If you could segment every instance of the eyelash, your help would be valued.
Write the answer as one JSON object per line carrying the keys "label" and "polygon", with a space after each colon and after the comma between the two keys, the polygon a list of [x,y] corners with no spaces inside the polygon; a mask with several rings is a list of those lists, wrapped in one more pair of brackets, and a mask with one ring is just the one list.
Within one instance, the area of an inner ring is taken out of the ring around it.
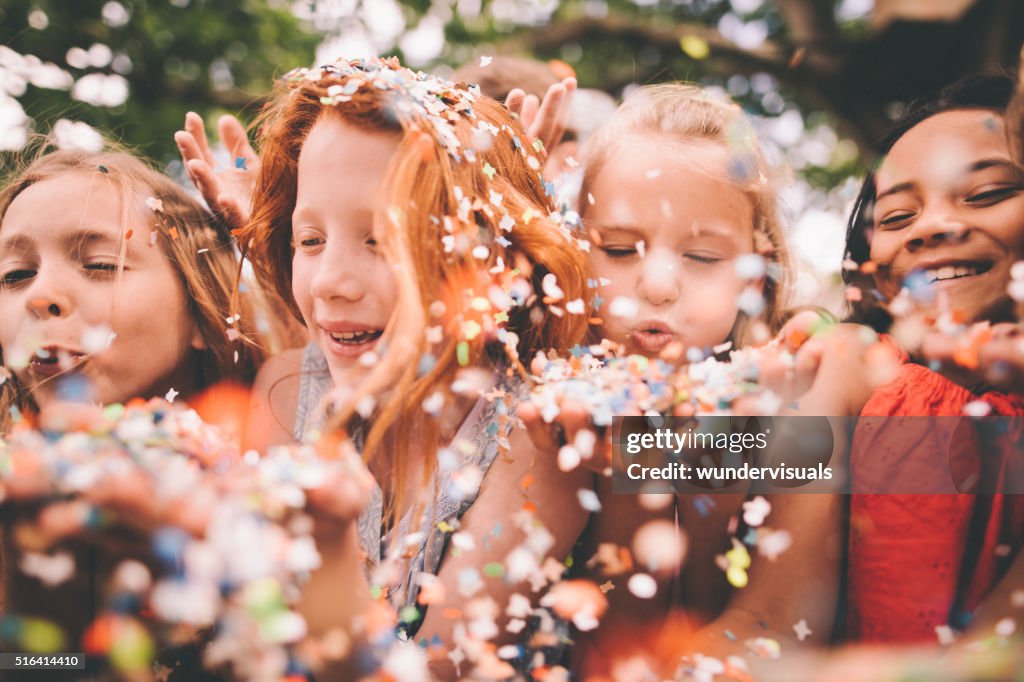
{"label": "eyelash", "polygon": [[1016,194],[1022,187],[1014,185],[1007,185],[985,190],[969,196],[966,200],[968,204],[978,204],[991,205],[999,202]]}
{"label": "eyelash", "polygon": [[[14,288],[24,283],[36,275],[36,271],[29,269],[17,269],[3,274],[0,278],[0,286],[7,289]],[[83,267],[89,277],[95,279],[102,279],[107,278],[115,274],[118,270],[118,265],[115,263],[109,263],[101,262],[86,264]]]}
{"label": "eyelash", "polygon": [[[1005,185],[970,194],[964,200],[967,205],[982,208],[994,205],[1014,196],[1023,189],[1018,185]],[[880,227],[893,227],[915,216],[914,212],[897,213],[878,222]]]}
{"label": "eyelash", "polygon": [[601,249],[609,258],[616,259],[623,259],[637,254],[637,250],[633,247],[619,247],[614,246],[610,247],[601,247]]}
{"label": "eyelash", "polygon": [[4,273],[0,280],[0,285],[4,288],[13,288],[21,284],[35,275],[35,271],[26,269],[19,269]]}
{"label": "eyelash", "polygon": [[[636,248],[631,247],[602,247],[601,249],[610,259],[624,259],[637,254]],[[723,260],[718,257],[686,253],[684,257],[699,264],[710,265],[718,263]]]}

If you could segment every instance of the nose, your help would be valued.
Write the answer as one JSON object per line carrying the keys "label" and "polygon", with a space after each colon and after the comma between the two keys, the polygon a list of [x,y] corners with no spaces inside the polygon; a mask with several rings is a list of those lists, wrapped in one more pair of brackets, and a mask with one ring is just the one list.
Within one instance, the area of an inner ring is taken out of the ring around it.
{"label": "nose", "polygon": [[681,268],[674,254],[664,249],[654,249],[646,254],[641,263],[641,272],[637,287],[637,294],[654,305],[661,305],[673,302],[678,298],[681,288],[680,282]]}
{"label": "nose", "polygon": [[66,317],[73,311],[73,301],[65,285],[60,273],[50,272],[41,269],[36,275],[26,296],[26,309],[30,314],[38,319],[46,319],[56,317]]}
{"label": "nose", "polygon": [[907,250],[912,252],[944,245],[961,243],[966,239],[969,229],[966,223],[947,211],[943,212],[934,210],[922,214],[913,224],[905,236],[904,246]]}
{"label": "nose", "polygon": [[310,283],[311,294],[315,299],[326,300],[342,299],[349,301],[358,301],[366,295],[365,268],[342,243],[336,246],[329,243],[318,259],[316,269]]}

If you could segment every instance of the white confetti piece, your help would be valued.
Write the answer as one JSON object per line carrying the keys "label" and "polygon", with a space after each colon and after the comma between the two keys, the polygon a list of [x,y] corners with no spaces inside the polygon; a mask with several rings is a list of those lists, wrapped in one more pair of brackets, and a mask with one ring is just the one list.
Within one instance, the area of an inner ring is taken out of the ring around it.
{"label": "white confetti piece", "polygon": [[584,314],[585,310],[585,305],[582,299],[578,298],[568,302],[565,307],[567,312],[571,314],[578,314],[576,315]]}
{"label": "white confetti piece", "polygon": [[771,504],[762,496],[758,495],[753,499],[744,502],[742,506],[744,511],[743,518],[745,523],[751,526],[756,527],[762,525],[765,519],[771,510]]}
{"label": "white confetti piece", "polygon": [[1001,637],[1010,637],[1017,631],[1016,622],[1013,618],[1007,617],[998,621],[995,626],[994,630],[997,635]]}
{"label": "white confetti piece", "polygon": [[612,300],[609,306],[609,313],[615,317],[627,319],[635,319],[639,312],[639,303],[634,299],[622,296],[618,296]]}
{"label": "white confetti piece", "polygon": [[805,619],[802,619],[792,627],[799,641],[803,642],[808,637],[814,632],[809,628]]}
{"label": "white confetti piece", "polygon": [[593,490],[585,489],[581,489],[577,491],[577,496],[581,507],[589,512],[596,513],[601,511],[602,507],[598,496]]}
{"label": "white confetti piece", "polygon": [[493,59],[493,56],[481,56],[479,64],[480,67],[486,67],[490,65]]}
{"label": "white confetti piece", "polygon": [[168,391],[165,395],[165,398],[168,402],[173,404],[176,398],[180,393],[172,387]]}
{"label": "white confetti piece", "polygon": [[643,599],[649,599],[654,597],[657,591],[657,584],[653,577],[647,574],[641,573],[636,573],[630,577],[627,585],[629,592],[638,598]]}
{"label": "white confetti piece", "polygon": [[53,588],[65,582],[73,575],[75,568],[75,562],[70,552],[59,552],[52,555],[48,555],[31,552],[27,552],[20,558],[19,567],[23,573],[38,580],[48,587]]}
{"label": "white confetti piece", "polygon": [[546,296],[553,300],[561,300],[565,295],[563,290],[558,286],[556,274],[549,273],[544,276],[542,283],[542,290]]}
{"label": "white confetti piece", "polygon": [[735,271],[737,276],[743,279],[750,280],[756,280],[761,278],[765,275],[766,269],[764,258],[758,254],[751,253],[739,256],[735,262]]}
{"label": "white confetti piece", "polygon": [[580,464],[581,458],[579,451],[573,445],[565,445],[560,448],[558,454],[558,465],[560,470],[564,472],[572,471]]}
{"label": "white confetti piece", "polygon": [[956,637],[955,633],[951,627],[947,625],[939,625],[934,628],[937,638],[938,644],[941,646],[947,646],[951,644],[955,641]]}

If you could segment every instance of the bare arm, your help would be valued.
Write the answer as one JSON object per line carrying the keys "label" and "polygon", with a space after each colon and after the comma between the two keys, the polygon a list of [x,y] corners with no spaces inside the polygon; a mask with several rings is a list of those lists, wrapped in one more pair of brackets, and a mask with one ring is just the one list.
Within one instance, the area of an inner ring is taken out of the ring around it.
{"label": "bare arm", "polygon": [[242,450],[254,449],[264,453],[269,446],[294,443],[293,435],[299,392],[303,349],[299,348],[285,351],[268,359],[261,367],[253,384],[247,426]]}

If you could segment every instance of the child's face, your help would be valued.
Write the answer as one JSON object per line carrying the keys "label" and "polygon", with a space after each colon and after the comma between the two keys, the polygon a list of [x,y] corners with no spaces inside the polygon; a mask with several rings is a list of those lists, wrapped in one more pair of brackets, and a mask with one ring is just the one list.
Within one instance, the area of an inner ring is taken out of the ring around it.
{"label": "child's face", "polygon": [[321,119],[308,135],[299,157],[296,206],[292,218],[293,242],[293,294],[312,338],[324,352],[334,381],[338,385],[354,385],[369,369],[359,361],[364,354],[374,349],[396,305],[397,291],[391,264],[378,252],[373,232],[373,222],[381,201],[380,188],[389,162],[396,150],[400,138],[396,135],[366,132],[346,125],[330,116]]}
{"label": "child's face", "polygon": [[[747,283],[735,274],[735,257],[753,251],[753,205],[745,193],[728,179],[728,157],[716,145],[704,144],[693,147],[694,163],[689,163],[657,137],[644,136],[631,139],[613,151],[592,185],[593,205],[584,207],[586,226],[601,239],[591,249],[591,261],[596,274],[612,282],[598,291],[605,302],[597,312],[603,321],[602,335],[627,346],[628,351],[654,357],[676,340],[688,347],[708,348],[726,341],[738,315],[737,299]],[[611,305],[616,298],[628,299],[636,305]],[[625,309],[628,316],[613,315]]]}
{"label": "child's face", "polygon": [[1012,164],[1000,116],[984,110],[955,110],[935,115],[918,124],[897,141],[877,172],[877,197],[870,254],[878,269],[874,279],[880,291],[891,298],[905,286],[937,293],[936,302],[944,301],[973,320],[1002,315],[1000,310],[1008,306],[1007,288],[1012,264],[1024,257],[1024,173]]}
{"label": "child's face", "polygon": [[[0,341],[6,365],[12,369],[42,407],[55,396],[58,385],[71,375],[87,378],[91,391],[74,393],[101,403],[122,402],[131,398],[165,394],[171,387],[183,392],[189,390],[193,375],[187,363],[191,348],[204,345],[190,314],[178,275],[158,244],[149,239],[158,216],[136,196],[123,216],[121,191],[97,172],[94,177],[86,173],[66,173],[31,185],[14,199],[0,225]],[[127,228],[132,230],[120,280],[117,276],[120,238]],[[117,335],[106,348],[111,330]]]}

